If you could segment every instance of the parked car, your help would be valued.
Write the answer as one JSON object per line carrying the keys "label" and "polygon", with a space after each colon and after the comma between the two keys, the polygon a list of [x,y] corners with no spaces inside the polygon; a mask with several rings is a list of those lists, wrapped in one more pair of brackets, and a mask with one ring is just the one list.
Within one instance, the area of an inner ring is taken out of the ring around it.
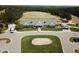
{"label": "parked car", "polygon": [[70,28],[67,26],[62,26],[62,29],[64,29],[68,30]]}
{"label": "parked car", "polygon": [[14,28],[10,28],[10,33],[14,33],[15,29]]}

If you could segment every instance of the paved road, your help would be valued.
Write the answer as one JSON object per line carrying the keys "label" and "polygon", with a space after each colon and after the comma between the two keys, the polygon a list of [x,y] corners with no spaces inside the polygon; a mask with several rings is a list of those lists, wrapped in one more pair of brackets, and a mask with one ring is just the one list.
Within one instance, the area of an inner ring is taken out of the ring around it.
{"label": "paved road", "polygon": [[79,33],[78,32],[64,31],[57,31],[59,32],[51,31],[40,31],[42,32],[34,31],[30,31],[26,32],[28,31],[22,32],[16,32],[18,31],[15,32],[12,34],[8,32],[1,34],[0,33],[0,38],[10,38],[11,39],[11,43],[7,44],[1,44],[0,42],[0,52],[8,50],[10,53],[20,53],[21,51],[21,41],[22,37],[32,35],[54,35],[59,37],[60,38],[63,49],[63,52],[67,52],[65,53],[70,52],[74,52],[74,49],[78,48],[79,50],[79,43],[71,43],[69,40],[70,37],[79,37]]}

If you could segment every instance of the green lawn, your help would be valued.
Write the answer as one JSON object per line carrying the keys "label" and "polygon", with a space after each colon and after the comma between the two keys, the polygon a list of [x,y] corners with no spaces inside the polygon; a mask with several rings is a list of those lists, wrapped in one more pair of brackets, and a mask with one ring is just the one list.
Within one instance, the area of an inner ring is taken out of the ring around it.
{"label": "green lawn", "polygon": [[16,26],[16,30],[19,31],[36,31],[38,29],[36,28],[31,27],[33,26],[25,27],[23,25],[17,24]]}
{"label": "green lawn", "polygon": [[41,30],[46,31],[62,31],[62,29],[60,28],[44,28]]}
{"label": "green lawn", "polygon": [[[62,31],[62,29],[60,28],[44,28],[41,30],[46,31]],[[18,29],[18,31],[37,31],[37,28],[20,28],[22,29]]]}
{"label": "green lawn", "polygon": [[[59,38],[55,36],[51,35],[33,35],[31,36],[26,36],[22,38],[21,43],[21,52],[24,53],[62,53],[63,52],[62,49],[61,43]],[[54,42],[52,44],[48,45],[34,45],[31,43],[33,38],[48,38],[52,40]]]}
{"label": "green lawn", "polygon": [[79,32],[79,28],[70,28],[71,31],[75,32]]}
{"label": "green lawn", "polygon": [[36,31],[38,29],[28,28],[20,28],[22,29],[18,29],[18,31]]}
{"label": "green lawn", "polygon": [[70,26],[79,27],[79,25],[69,24],[68,25]]}

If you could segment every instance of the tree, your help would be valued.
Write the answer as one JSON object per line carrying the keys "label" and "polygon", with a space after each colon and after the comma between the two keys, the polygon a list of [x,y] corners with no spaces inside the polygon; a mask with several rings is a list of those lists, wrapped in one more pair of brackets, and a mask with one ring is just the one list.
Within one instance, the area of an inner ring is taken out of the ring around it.
{"label": "tree", "polygon": [[72,18],[70,14],[68,12],[66,15],[66,19],[69,20],[73,19]]}
{"label": "tree", "polygon": [[4,16],[6,19],[8,23],[15,23],[15,21],[19,19],[22,15],[22,11],[20,9],[16,8],[7,8],[5,11],[5,16]]}
{"label": "tree", "polygon": [[0,23],[0,33],[2,33],[3,26],[4,25]]}

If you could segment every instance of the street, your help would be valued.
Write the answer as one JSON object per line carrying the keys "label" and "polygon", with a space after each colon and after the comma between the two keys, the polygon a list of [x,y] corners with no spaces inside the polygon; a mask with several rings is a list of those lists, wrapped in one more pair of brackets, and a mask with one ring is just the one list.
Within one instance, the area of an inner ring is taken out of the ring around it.
{"label": "street", "polygon": [[42,32],[34,31],[29,31],[19,32],[17,31],[13,33],[8,32],[1,34],[0,33],[0,38],[8,38],[12,41],[8,44],[5,43],[3,44],[0,43],[0,52],[4,51],[8,51],[10,53],[20,53],[21,51],[21,40],[24,36],[35,35],[54,35],[60,38],[60,39],[62,46],[63,52],[68,53],[72,53],[75,51],[73,50],[79,48],[79,43],[73,43],[68,40],[72,37],[79,37],[79,33],[78,32],[74,32],[68,31],[69,32],[65,31],[57,31],[59,32],[55,31],[40,31]]}

